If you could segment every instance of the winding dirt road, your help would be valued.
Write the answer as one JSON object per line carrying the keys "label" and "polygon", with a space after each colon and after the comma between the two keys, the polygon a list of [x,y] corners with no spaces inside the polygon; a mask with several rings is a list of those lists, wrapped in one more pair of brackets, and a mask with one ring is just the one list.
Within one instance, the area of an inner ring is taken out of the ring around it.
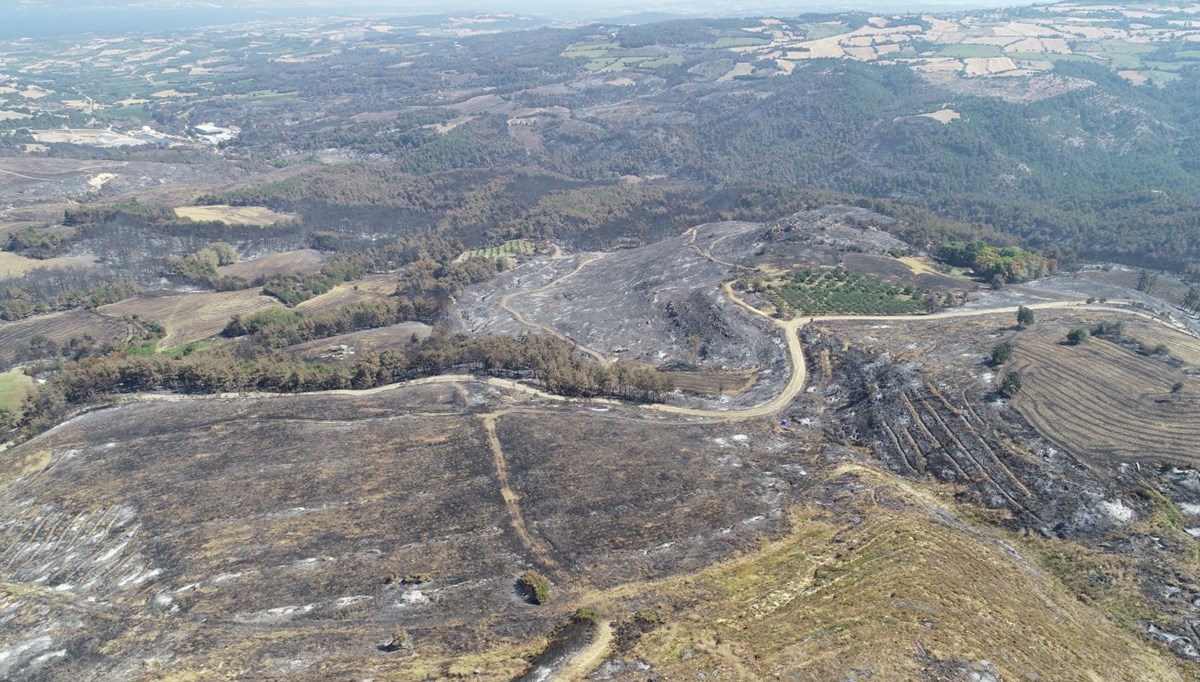
{"label": "winding dirt road", "polygon": [[[609,365],[612,361],[602,353],[583,344],[551,326],[531,321],[509,305],[509,301],[514,297],[538,293],[563,282],[578,273],[587,265],[606,257],[607,253],[581,254],[576,266],[572,271],[537,288],[512,292],[501,297],[499,301],[499,306],[521,324],[544,331],[552,336],[572,344],[580,350],[594,358],[603,365]],[[555,245],[552,260],[561,260],[565,258],[559,248]]]}

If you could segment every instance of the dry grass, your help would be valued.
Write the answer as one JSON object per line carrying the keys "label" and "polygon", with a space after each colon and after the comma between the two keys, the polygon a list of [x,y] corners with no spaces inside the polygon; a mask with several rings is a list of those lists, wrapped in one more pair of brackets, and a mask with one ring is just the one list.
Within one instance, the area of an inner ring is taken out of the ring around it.
{"label": "dry grass", "polygon": [[[403,322],[392,326],[349,333],[312,341],[288,347],[288,350],[296,353],[310,360],[320,359],[324,356],[328,356],[331,348],[345,345],[356,354],[379,351],[387,348],[401,347],[410,342],[412,335],[423,339],[430,334],[431,326],[418,322]],[[353,354],[343,358],[347,363],[354,360]]]}
{"label": "dry grass", "polygon": [[160,347],[173,347],[205,339],[220,333],[233,315],[242,315],[281,305],[275,299],[261,295],[257,288],[231,292],[145,295],[101,307],[98,311],[106,315],[123,316],[137,314],[143,318],[157,321],[167,329],[167,335],[160,343]]}
{"label": "dry grass", "polygon": [[86,310],[74,310],[39,316],[20,321],[0,323],[0,358],[6,362],[12,362],[19,351],[28,347],[31,339],[40,334],[60,345],[73,338],[88,335],[101,342],[125,339],[128,335],[128,325],[121,320]]}
{"label": "dry grass", "polygon": [[948,124],[953,121],[961,118],[961,114],[953,109],[942,109],[937,111],[928,113],[921,114],[920,116],[933,119],[943,124]]}
{"label": "dry grass", "polygon": [[756,383],[758,376],[757,372],[749,370],[747,371],[669,371],[664,373],[677,389],[687,392],[711,395],[727,395],[732,396],[739,395],[751,389]]}
{"label": "dry grass", "polygon": [[32,379],[22,371],[18,369],[14,369],[0,375],[0,408],[11,410],[18,410],[33,384]]}
{"label": "dry grass", "polygon": [[339,285],[326,293],[303,302],[295,307],[299,310],[310,312],[333,308],[360,301],[387,298],[396,290],[396,281],[393,275],[376,275]]}
{"label": "dry grass", "polygon": [[907,256],[896,259],[908,266],[914,275],[926,274],[941,275],[927,258],[922,258]]}
{"label": "dry grass", "polygon": [[319,251],[308,249],[276,253],[218,268],[220,275],[235,276],[240,276],[250,280],[262,276],[268,276],[280,273],[314,273],[320,269],[323,259]]}
{"label": "dry grass", "polygon": [[[1021,372],[1023,386],[1014,404],[1045,435],[1082,456],[1137,460],[1171,459],[1195,465],[1200,448],[1200,423],[1194,418],[1200,409],[1200,382],[1160,360],[1141,355],[1121,345],[1094,337],[1074,347],[1062,343],[1069,328],[1085,324],[1042,323],[1016,336],[1014,360],[1009,369]],[[1182,382],[1185,388],[1175,395],[1170,391],[1174,382]]]}
{"label": "dry grass", "polygon": [[1126,324],[1126,335],[1151,348],[1161,344],[1167,347],[1169,355],[1192,368],[1200,368],[1200,339],[1184,333],[1166,328],[1161,325],[1145,322]]}
{"label": "dry grass", "polygon": [[855,467],[846,471],[867,485],[841,496],[848,507],[843,514],[832,514],[817,505],[795,511],[793,534],[757,553],[717,565],[692,578],[662,585],[658,594],[676,605],[664,616],[669,625],[647,636],[635,651],[664,679],[773,679],[787,673],[806,679],[843,679],[852,671],[870,669],[878,679],[916,679],[931,665],[944,660],[990,661],[1001,679],[1095,680],[1100,679],[1185,680],[1180,663],[1112,623],[1101,609],[1083,605],[1061,583],[988,534],[953,520],[934,499],[890,475]]}
{"label": "dry grass", "polygon": [[180,217],[198,221],[215,221],[235,225],[270,225],[294,218],[294,216],[275,212],[265,207],[249,206],[209,205],[205,206],[187,206],[175,208],[175,213]]}
{"label": "dry grass", "polygon": [[94,264],[93,259],[86,257],[64,257],[42,260],[32,259],[13,253],[5,251],[0,251],[0,278],[18,277],[38,268],[78,266],[85,266]]}

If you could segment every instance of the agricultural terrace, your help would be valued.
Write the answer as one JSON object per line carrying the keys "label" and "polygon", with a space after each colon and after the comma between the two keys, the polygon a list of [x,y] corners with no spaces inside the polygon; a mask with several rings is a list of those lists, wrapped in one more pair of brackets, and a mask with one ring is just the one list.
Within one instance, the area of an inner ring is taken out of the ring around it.
{"label": "agricultural terrace", "polygon": [[536,243],[530,240],[521,239],[507,241],[500,244],[469,250],[458,256],[454,262],[461,262],[476,258],[483,258],[494,259],[504,257],[512,257],[530,255],[534,254],[537,248]]}
{"label": "agricultural terrace", "polygon": [[213,221],[233,225],[271,225],[292,219],[296,216],[274,212],[266,207],[254,206],[207,205],[203,206],[193,206],[175,207],[174,212],[181,218],[205,222]]}
{"label": "agricultural terrace", "polygon": [[839,266],[830,270],[813,270],[807,268],[787,277],[770,281],[752,280],[746,284],[747,290],[757,293],[769,301],[780,311],[790,311],[808,315],[825,314],[915,314],[925,311],[925,292],[910,286],[901,287],[874,276],[850,272]]}
{"label": "agricultural terrace", "polygon": [[105,315],[122,316],[139,315],[145,319],[154,320],[165,327],[166,335],[159,345],[164,349],[203,340],[220,333],[233,315],[244,315],[277,306],[278,302],[271,298],[262,295],[257,288],[230,292],[156,295],[148,294],[98,308]]}
{"label": "agricultural terrace", "polygon": [[[1092,326],[1095,321],[1066,320],[1039,324],[1015,336],[1013,358],[1007,370],[1020,372],[1022,387],[1014,402],[1023,415],[1047,437],[1081,455],[1122,460],[1172,460],[1194,466],[1200,458],[1193,445],[1200,440],[1200,423],[1195,417],[1200,411],[1200,381],[1175,367],[1165,357],[1138,351],[1135,345],[1116,342],[1120,339],[1093,337],[1073,346],[1063,342],[1069,329]],[[1168,353],[1173,343],[1180,348],[1175,339],[1167,341]],[[1135,335],[1145,335],[1140,326]]]}
{"label": "agricultural terrace", "polygon": [[61,257],[49,259],[36,259],[30,258],[6,251],[0,251],[0,277],[7,278],[18,277],[36,269],[43,268],[85,266],[94,264],[94,259],[87,257]]}
{"label": "agricultural terrace", "polygon": [[294,307],[299,311],[310,312],[333,309],[350,304],[364,301],[385,299],[396,292],[396,276],[388,274],[370,276],[337,285],[325,293],[301,302]]}
{"label": "agricultural terrace", "polygon": [[30,348],[32,339],[44,340],[61,346],[71,340],[89,336],[101,343],[123,340],[129,335],[129,325],[117,316],[111,317],[87,310],[79,309],[63,312],[58,312],[0,324],[0,363],[11,363],[20,361],[23,352]]}
{"label": "agricultural terrace", "polygon": [[223,276],[239,276],[251,281],[259,277],[268,277],[272,275],[286,273],[315,273],[319,271],[323,260],[321,252],[311,249],[304,249],[269,254],[257,258],[219,267],[217,272]]}

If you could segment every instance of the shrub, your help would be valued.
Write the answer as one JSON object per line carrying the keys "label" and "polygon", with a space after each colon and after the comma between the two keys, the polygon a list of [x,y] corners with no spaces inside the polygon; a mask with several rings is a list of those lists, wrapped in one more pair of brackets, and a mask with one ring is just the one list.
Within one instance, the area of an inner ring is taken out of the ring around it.
{"label": "shrub", "polygon": [[597,609],[589,607],[582,607],[577,609],[572,618],[577,621],[589,620],[597,622],[601,621],[603,619],[603,615]]}
{"label": "shrub", "polygon": [[1022,328],[1030,326],[1034,323],[1035,319],[1033,310],[1025,306],[1019,306],[1017,313],[1017,325]]}
{"label": "shrub", "polygon": [[1081,328],[1075,328],[1069,331],[1066,336],[1066,341],[1072,345],[1078,345],[1087,339],[1089,335],[1088,329],[1080,327]]}
{"label": "shrub", "polygon": [[551,585],[549,579],[537,571],[529,570],[523,573],[517,582],[517,586],[527,597],[533,604],[542,605],[549,601],[551,592],[550,591]]}
{"label": "shrub", "polygon": [[1000,393],[1010,398],[1014,397],[1020,391],[1022,382],[1019,372],[1008,372],[1002,381],[1000,387]]}
{"label": "shrub", "polygon": [[991,363],[995,366],[1003,365],[1011,358],[1013,351],[1013,347],[1011,343],[1007,342],[1002,342],[993,347],[991,358]]}

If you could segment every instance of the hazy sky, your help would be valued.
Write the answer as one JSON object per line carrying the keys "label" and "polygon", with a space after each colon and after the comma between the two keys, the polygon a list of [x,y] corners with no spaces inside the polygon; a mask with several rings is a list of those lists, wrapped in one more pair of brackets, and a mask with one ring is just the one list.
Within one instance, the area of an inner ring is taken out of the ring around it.
{"label": "hazy sky", "polygon": [[1003,5],[1030,4],[1011,0],[968,0],[964,2],[942,2],[938,0],[735,0],[731,2],[713,2],[709,0],[491,0],[351,0],[342,3],[329,0],[85,0],[0,0],[0,38],[34,37],[81,32],[113,33],[127,31],[155,31],[244,22],[259,19],[321,15],[406,15],[472,11],[504,11],[551,16],[560,19],[585,21],[646,12],[698,16],[794,15],[806,12],[859,10],[880,11],[958,10]]}

